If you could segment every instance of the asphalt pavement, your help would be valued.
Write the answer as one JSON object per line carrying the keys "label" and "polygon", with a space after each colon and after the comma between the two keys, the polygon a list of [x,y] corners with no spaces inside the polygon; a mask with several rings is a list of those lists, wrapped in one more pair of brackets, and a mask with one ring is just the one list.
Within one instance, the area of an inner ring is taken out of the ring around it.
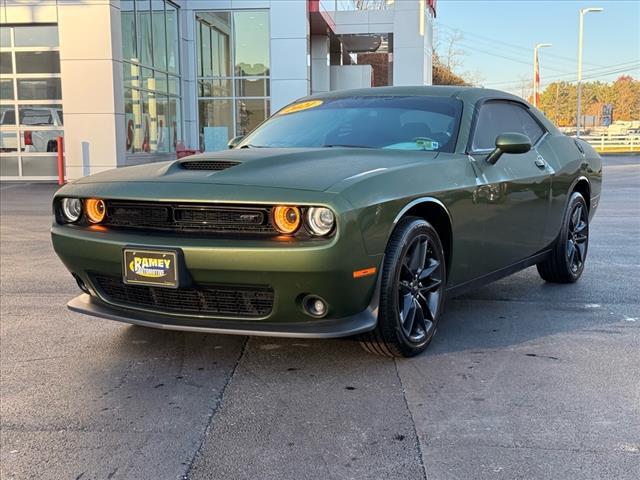
{"label": "asphalt pavement", "polygon": [[2,479],[430,479],[640,479],[640,156],[605,158],[605,185],[601,204],[591,228],[589,257],[583,277],[576,285],[545,285],[533,267],[450,302],[429,351],[414,359],[389,360],[368,354],[353,340],[304,340],[210,335],[152,330],[69,313],[64,304],[79,292],[74,281],[55,256],[49,239],[51,184],[0,184],[0,358],[1,416],[0,475]]}

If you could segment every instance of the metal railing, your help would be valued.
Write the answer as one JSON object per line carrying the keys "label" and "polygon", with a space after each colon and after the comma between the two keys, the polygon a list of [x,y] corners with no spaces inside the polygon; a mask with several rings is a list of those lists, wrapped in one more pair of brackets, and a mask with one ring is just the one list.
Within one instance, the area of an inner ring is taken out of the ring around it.
{"label": "metal railing", "polygon": [[640,152],[640,135],[635,134],[629,135],[608,135],[597,135],[581,136],[580,138],[588,142],[594,149],[600,153],[631,152]]}

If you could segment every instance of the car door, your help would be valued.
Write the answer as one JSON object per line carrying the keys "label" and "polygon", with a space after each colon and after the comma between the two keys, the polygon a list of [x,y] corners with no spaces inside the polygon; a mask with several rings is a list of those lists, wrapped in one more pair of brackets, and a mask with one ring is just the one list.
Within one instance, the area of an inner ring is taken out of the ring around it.
{"label": "car door", "polygon": [[[473,198],[481,241],[477,252],[479,261],[478,266],[487,273],[509,266],[535,254],[542,248],[543,236],[550,204],[551,182],[551,168],[538,151],[538,146],[545,141],[546,132],[524,104],[503,100],[484,101],[480,106],[471,136],[470,148],[478,176]],[[486,163],[486,157],[495,147],[496,136],[509,132],[515,132],[527,135],[531,139],[532,147],[530,151],[522,154],[503,154],[495,164]]]}

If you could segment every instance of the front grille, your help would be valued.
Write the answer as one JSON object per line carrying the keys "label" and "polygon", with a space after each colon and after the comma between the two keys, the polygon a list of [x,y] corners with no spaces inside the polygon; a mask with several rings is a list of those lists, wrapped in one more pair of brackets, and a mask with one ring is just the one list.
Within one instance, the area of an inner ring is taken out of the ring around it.
{"label": "front grille", "polygon": [[267,317],[272,311],[274,300],[274,290],[267,286],[204,285],[200,285],[193,288],[185,288],[173,289],[124,284],[120,278],[95,274],[92,279],[95,286],[106,301],[117,305],[151,309],[170,313],[177,312],[185,314],[202,315],[216,317],[253,318]]}
{"label": "front grille", "polygon": [[183,169],[192,170],[219,171],[227,169],[240,164],[242,162],[228,161],[197,160],[182,161],[180,165]]}
{"label": "front grille", "polygon": [[277,231],[270,222],[270,209],[266,207],[244,207],[220,205],[177,204],[163,203],[149,203],[118,201],[106,201],[107,213],[104,225],[112,227],[132,229],[145,229],[160,230],[170,232],[235,233],[248,233],[277,235]]}

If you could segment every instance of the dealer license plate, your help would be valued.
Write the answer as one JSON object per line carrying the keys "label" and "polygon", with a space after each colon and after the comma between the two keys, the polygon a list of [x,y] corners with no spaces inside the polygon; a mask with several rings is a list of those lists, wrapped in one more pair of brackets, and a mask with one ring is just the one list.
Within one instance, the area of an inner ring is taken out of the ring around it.
{"label": "dealer license plate", "polygon": [[150,250],[126,248],[123,251],[124,260],[123,271],[123,283],[130,284],[147,285],[161,287],[174,288],[178,288],[178,274],[177,255],[175,251]]}

